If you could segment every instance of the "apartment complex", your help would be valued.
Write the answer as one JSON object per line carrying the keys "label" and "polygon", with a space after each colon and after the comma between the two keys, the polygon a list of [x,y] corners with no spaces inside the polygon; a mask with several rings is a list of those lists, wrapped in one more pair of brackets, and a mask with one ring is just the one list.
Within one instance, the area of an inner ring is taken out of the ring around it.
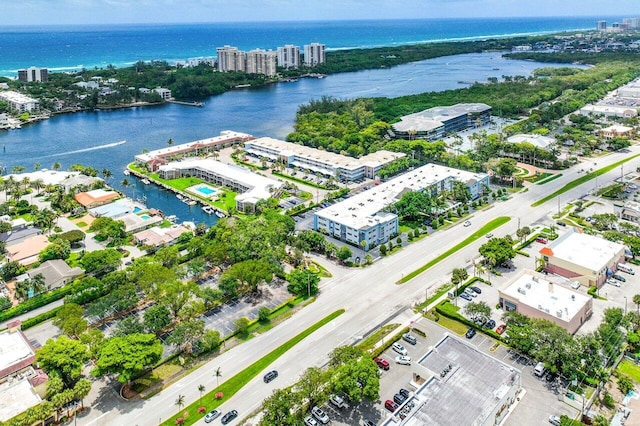
{"label": "apartment complex", "polygon": [[350,157],[335,153],[324,151],[298,144],[283,141],[267,137],[245,141],[245,152],[249,155],[281,162],[287,167],[297,167],[313,173],[319,173],[325,176],[332,176],[345,181],[352,181],[362,178],[374,178],[380,169],[399,158],[404,157],[405,154],[382,150],[357,158]]}
{"label": "apartment complex", "polygon": [[278,47],[276,52],[277,56],[277,62],[278,66],[285,68],[298,68],[300,64],[300,47],[289,44],[282,47]]}
{"label": "apartment complex", "polygon": [[324,44],[316,43],[312,43],[309,45],[304,45],[304,61],[305,65],[313,67],[326,61],[325,51],[326,47]]}
{"label": "apartment complex", "polygon": [[18,80],[25,82],[48,82],[48,69],[42,68],[31,67],[27,69],[22,69],[18,70]]}
{"label": "apartment complex", "polygon": [[387,242],[394,235],[398,233],[398,218],[396,214],[384,211],[386,207],[400,200],[404,193],[414,191],[425,191],[434,196],[444,190],[452,190],[454,181],[461,181],[468,187],[474,199],[480,196],[485,186],[489,187],[489,175],[469,172],[433,164],[427,164],[383,183],[315,213],[313,221],[314,230],[322,232],[333,237],[365,249]]}
{"label": "apartment complex", "polygon": [[217,57],[218,71],[222,72],[235,71],[245,72],[245,52],[240,50],[236,47],[226,45],[223,47],[217,48]]}
{"label": "apartment complex", "polygon": [[6,102],[9,106],[9,108],[20,113],[33,112],[39,110],[39,101],[35,99],[29,97],[18,92],[12,91],[0,91],[0,100]]}
{"label": "apartment complex", "polygon": [[246,63],[246,73],[263,74],[269,76],[276,76],[276,53],[271,50],[266,51],[261,49],[255,49],[247,52]]}
{"label": "apartment complex", "polygon": [[582,324],[592,315],[592,297],[573,290],[551,281],[548,276],[529,270],[524,270],[499,289],[499,304],[504,311],[515,311],[529,317],[549,320],[573,334],[577,331]]}
{"label": "apartment complex", "polygon": [[401,117],[400,121],[392,125],[393,130],[398,137],[403,138],[416,138],[430,140],[435,140],[442,139],[445,135],[449,133],[476,127],[480,127],[487,124],[490,120],[492,108],[484,103],[462,103],[457,105],[430,108],[426,110]]}

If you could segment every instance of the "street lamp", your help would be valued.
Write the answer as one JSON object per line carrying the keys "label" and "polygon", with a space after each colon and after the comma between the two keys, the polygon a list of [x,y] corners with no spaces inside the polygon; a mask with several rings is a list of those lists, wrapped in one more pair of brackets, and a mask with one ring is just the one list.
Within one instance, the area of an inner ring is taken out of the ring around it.
{"label": "street lamp", "polygon": [[625,316],[627,313],[627,296],[624,296],[625,301],[624,312]]}

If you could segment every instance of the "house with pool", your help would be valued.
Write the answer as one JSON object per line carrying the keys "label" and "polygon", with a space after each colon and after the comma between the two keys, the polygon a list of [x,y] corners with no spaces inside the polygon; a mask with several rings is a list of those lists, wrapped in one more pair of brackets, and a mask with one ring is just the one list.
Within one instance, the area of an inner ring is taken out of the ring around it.
{"label": "house with pool", "polygon": [[260,201],[275,196],[279,193],[284,183],[258,174],[238,166],[223,163],[210,158],[203,159],[197,158],[188,158],[181,161],[172,162],[158,167],[159,178],[167,180],[190,176],[198,178],[207,183],[197,184],[186,189],[187,192],[202,198],[212,200],[218,197],[223,188],[228,188],[233,191],[239,193],[235,199],[236,207],[239,211],[248,212],[254,212],[256,204]]}

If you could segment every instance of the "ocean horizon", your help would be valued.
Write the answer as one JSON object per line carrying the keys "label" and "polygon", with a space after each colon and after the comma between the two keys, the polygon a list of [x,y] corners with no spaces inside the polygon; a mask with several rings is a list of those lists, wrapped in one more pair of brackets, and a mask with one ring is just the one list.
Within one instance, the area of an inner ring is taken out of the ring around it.
{"label": "ocean horizon", "polygon": [[18,69],[34,66],[57,72],[78,70],[84,68],[101,68],[111,65],[118,67],[130,66],[139,61],[163,60],[170,63],[187,59],[216,57],[216,47],[232,44],[242,50],[260,49],[274,49],[285,44],[305,45],[316,41],[325,44],[328,50],[337,50],[451,41],[465,41],[535,35],[595,29],[596,21],[602,19],[610,21],[623,19],[617,16],[602,17],[486,18],[461,18],[394,20],[302,21],[147,24],[11,26],[0,26],[0,76],[15,77]]}

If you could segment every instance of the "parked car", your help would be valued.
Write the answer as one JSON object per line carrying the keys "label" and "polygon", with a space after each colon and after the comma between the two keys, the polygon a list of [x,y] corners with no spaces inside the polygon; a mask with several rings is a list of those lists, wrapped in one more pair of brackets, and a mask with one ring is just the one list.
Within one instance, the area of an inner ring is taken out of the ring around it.
{"label": "parked car", "polygon": [[408,356],[397,356],[395,359],[396,363],[403,365],[410,365],[411,363],[411,358]]}
{"label": "parked car", "polygon": [[495,331],[499,334],[503,334],[506,328],[506,325],[504,324],[500,324]]}
{"label": "parked car", "polygon": [[621,287],[621,286],[620,282],[612,278],[608,278],[606,282],[611,285],[617,287]]}
{"label": "parked car", "polygon": [[408,353],[405,347],[401,344],[396,342],[392,346],[393,351],[403,356],[408,355]]}
{"label": "parked car", "polygon": [[405,397],[398,393],[396,393],[393,398],[394,398],[394,402],[395,402],[399,405],[401,405],[406,399]]}
{"label": "parked car", "polygon": [[312,413],[313,417],[321,423],[323,424],[327,424],[330,420],[328,416],[320,407],[316,406],[315,405],[312,409]]}
{"label": "parked car", "polygon": [[556,222],[558,226],[566,227],[567,226],[565,222],[559,221],[557,222]]}
{"label": "parked car", "polygon": [[373,421],[366,419],[364,419],[363,424],[365,426],[378,426]]}
{"label": "parked car", "polygon": [[613,277],[611,278],[615,278],[614,279],[622,282],[626,282],[626,278],[623,277],[623,276],[616,274],[615,274],[611,276]]}
{"label": "parked car", "polygon": [[305,416],[304,422],[305,426],[318,426],[318,422],[312,417],[311,416],[307,416],[306,418]]}
{"label": "parked car", "polygon": [[539,237],[537,239],[536,237],[536,242],[544,244],[547,244],[548,243],[548,239],[547,238]]}
{"label": "parked car", "polygon": [[492,329],[495,327],[495,321],[493,319],[489,319],[484,325],[485,328]]}
{"label": "parked car", "polygon": [[556,415],[550,415],[549,418],[549,423],[550,423],[555,426],[560,426],[561,422],[560,417]]}
{"label": "parked car", "polygon": [[464,291],[464,293],[465,293],[472,297],[477,297],[477,293],[468,288],[467,287]]}
{"label": "parked car", "polygon": [[264,375],[263,379],[265,383],[268,383],[278,377],[278,373],[276,370],[272,370]]}
{"label": "parked car", "polygon": [[389,370],[390,366],[389,362],[386,360],[382,358],[376,357],[374,360],[378,366],[380,368],[384,370]]}
{"label": "parked car", "polygon": [[458,296],[468,301],[472,301],[473,299],[470,295],[465,292],[462,293]]}
{"label": "parked car", "polygon": [[344,399],[341,396],[337,395],[333,394],[335,395],[331,395],[329,399],[330,403],[339,408],[342,408],[346,406]]}
{"label": "parked car", "polygon": [[471,286],[473,287],[469,287],[472,291],[478,294],[481,294],[482,292],[482,291],[479,287],[475,286]]}
{"label": "parked car", "polygon": [[467,221],[464,222],[464,227],[467,227],[471,225],[471,222],[467,220]]}
{"label": "parked car", "polygon": [[398,404],[391,400],[386,400],[385,403],[385,408],[389,411],[393,413],[398,408]]}
{"label": "parked car", "polygon": [[485,236],[485,237],[490,239],[491,237],[492,239],[493,235],[492,233],[487,233]]}
{"label": "parked car", "polygon": [[205,415],[204,419],[205,423],[209,423],[221,416],[222,412],[220,410],[214,409]]}
{"label": "parked car", "polygon": [[470,339],[474,337],[476,333],[476,332],[475,328],[472,327],[468,329],[465,335],[466,337],[466,338]]}
{"label": "parked car", "polygon": [[403,388],[402,388],[397,392],[402,395],[406,398],[409,398],[410,394],[410,393],[407,389]]}
{"label": "parked car", "polygon": [[416,345],[417,343],[417,338],[413,335],[409,333],[405,333],[402,335],[402,339],[409,343],[413,345]]}
{"label": "parked car", "polygon": [[233,420],[238,416],[238,414],[237,410],[232,410],[224,415],[221,420],[221,423],[224,425],[229,423]]}

